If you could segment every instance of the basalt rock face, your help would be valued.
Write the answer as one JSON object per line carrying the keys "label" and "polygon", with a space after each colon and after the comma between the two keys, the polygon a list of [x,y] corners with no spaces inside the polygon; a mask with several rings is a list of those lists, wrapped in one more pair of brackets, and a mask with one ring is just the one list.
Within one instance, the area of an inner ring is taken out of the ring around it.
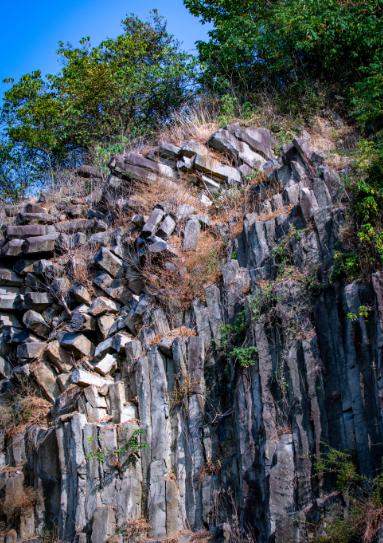
{"label": "basalt rock face", "polygon": [[[8,221],[1,242],[0,299],[1,327],[0,353],[1,403],[7,410],[21,385],[37,389],[49,418],[35,420],[31,412],[22,423],[14,415],[12,432],[4,421],[0,434],[1,542],[37,540],[57,528],[57,539],[64,542],[192,541],[196,534],[204,541],[306,542],[319,520],[340,514],[345,506],[342,496],[315,472],[314,464],[324,444],[354,453],[361,473],[371,477],[381,464],[383,436],[382,417],[383,274],[376,272],[369,285],[345,284],[330,279],[335,251],[340,250],[345,214],[339,195],[339,178],[312,149],[305,134],[285,149],[281,159],[276,161],[269,132],[232,125],[212,136],[209,147],[191,141],[179,147],[165,143],[145,156],[131,153],[112,158],[110,177],[96,205],[84,199],[53,203],[43,201],[7,208]],[[168,311],[147,284],[138,264],[149,255],[161,255],[165,267],[198,247],[201,232],[212,227],[225,238],[227,252],[221,263],[222,281],[208,285],[186,310]],[[178,183],[181,175],[196,175],[200,185],[199,198],[207,213],[203,216],[185,202],[170,206],[160,201],[146,217],[138,213],[129,183]],[[214,193],[244,184],[249,175],[263,171],[251,188],[254,212],[244,215],[242,232],[232,240],[225,224],[210,226],[209,213]],[[88,280],[74,282],[70,272],[73,255],[92,247]],[[115,230],[104,203],[112,198],[126,218],[126,226]],[[248,367],[243,367],[233,348],[254,346]],[[182,247],[172,246],[172,233],[184,232]],[[361,305],[368,307],[368,317],[357,316]],[[217,151],[225,153],[225,162],[217,160]]]}

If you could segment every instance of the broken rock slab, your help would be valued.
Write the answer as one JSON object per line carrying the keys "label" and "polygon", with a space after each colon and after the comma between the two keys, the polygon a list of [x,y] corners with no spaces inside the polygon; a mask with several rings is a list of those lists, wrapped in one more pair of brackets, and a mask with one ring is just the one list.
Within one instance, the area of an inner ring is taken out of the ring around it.
{"label": "broken rock slab", "polygon": [[26,327],[40,337],[47,338],[49,334],[50,329],[43,317],[37,311],[29,310],[24,313],[23,318],[23,322]]}
{"label": "broken rock slab", "polygon": [[102,359],[98,361],[93,364],[94,366],[95,371],[103,376],[105,376],[111,372],[113,370],[117,368],[117,361],[116,357],[112,354],[108,353]]}
{"label": "broken rock slab", "polygon": [[54,299],[46,292],[30,292],[25,294],[24,300],[24,304],[27,309],[32,309],[37,311],[41,311],[45,309],[54,303]]}
{"label": "broken rock slab", "polygon": [[46,343],[44,342],[32,341],[34,342],[29,342],[21,344],[17,347],[17,354],[18,359],[30,360],[38,358],[42,355],[46,347]]}
{"label": "broken rock slab", "polygon": [[186,224],[184,231],[183,248],[184,251],[194,251],[197,249],[200,231],[200,223],[198,219],[190,219]]}
{"label": "broken rock slab", "polygon": [[85,335],[81,334],[74,333],[68,332],[63,335],[60,341],[60,346],[70,352],[76,357],[79,358],[84,356],[87,357],[92,356],[94,352],[94,346],[91,342]]}
{"label": "broken rock slab", "polygon": [[114,381],[110,380],[104,379],[97,375],[78,368],[77,368],[71,372],[71,382],[80,386],[94,386],[98,388],[104,387],[105,385],[108,386]]}
{"label": "broken rock slab", "polygon": [[103,246],[96,254],[94,258],[94,262],[103,270],[108,273],[114,278],[119,272],[122,266],[122,260],[119,258],[108,249]]}
{"label": "broken rock slab", "polygon": [[238,139],[248,144],[251,149],[258,153],[259,153],[269,160],[275,158],[273,147],[275,143],[271,133],[267,128],[256,128],[239,126],[239,123],[234,123],[227,126],[227,130],[233,134]]}
{"label": "broken rock slab", "polygon": [[194,166],[196,170],[200,171],[204,174],[207,174],[214,179],[221,180],[229,184],[241,182],[241,175],[236,168],[231,167],[223,164],[212,158],[207,156],[196,155],[194,162]]}
{"label": "broken rock slab", "polygon": [[118,313],[120,305],[113,301],[108,298],[100,296],[94,300],[89,308],[89,314],[95,317],[98,317],[104,314],[109,313]]}

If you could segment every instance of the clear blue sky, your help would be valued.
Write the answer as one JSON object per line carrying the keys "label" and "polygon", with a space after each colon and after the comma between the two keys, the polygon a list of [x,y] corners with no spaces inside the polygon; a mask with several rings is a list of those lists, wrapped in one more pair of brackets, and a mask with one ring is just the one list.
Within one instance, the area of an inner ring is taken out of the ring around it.
{"label": "clear blue sky", "polygon": [[[156,8],[168,21],[168,28],[183,44],[184,50],[193,51],[195,41],[205,37],[208,29],[187,11],[181,0],[1,0],[0,39],[0,82],[6,77],[12,77],[16,79],[25,73],[40,68],[44,73],[57,71],[60,67],[55,54],[58,41],[70,42],[75,45],[82,36],[90,36],[95,44],[107,37],[115,37],[121,30],[120,21],[127,14],[134,13],[144,19],[152,8]],[[0,83],[0,97],[6,86]]]}

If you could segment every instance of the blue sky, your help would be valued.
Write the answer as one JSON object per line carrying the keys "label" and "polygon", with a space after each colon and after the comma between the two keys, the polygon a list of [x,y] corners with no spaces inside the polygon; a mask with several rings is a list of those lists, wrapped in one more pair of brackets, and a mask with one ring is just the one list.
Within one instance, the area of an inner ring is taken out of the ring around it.
{"label": "blue sky", "polygon": [[[44,73],[57,71],[60,67],[56,57],[57,43],[61,40],[76,44],[81,37],[90,36],[94,44],[107,37],[115,37],[121,30],[120,21],[127,14],[134,13],[145,19],[150,9],[156,8],[168,19],[168,30],[183,43],[184,49],[192,51],[196,40],[205,38],[208,29],[187,11],[181,0],[1,0],[0,39],[0,81],[7,77],[12,77],[16,79],[25,73],[40,68]],[[0,94],[5,90],[6,86],[0,82]]]}

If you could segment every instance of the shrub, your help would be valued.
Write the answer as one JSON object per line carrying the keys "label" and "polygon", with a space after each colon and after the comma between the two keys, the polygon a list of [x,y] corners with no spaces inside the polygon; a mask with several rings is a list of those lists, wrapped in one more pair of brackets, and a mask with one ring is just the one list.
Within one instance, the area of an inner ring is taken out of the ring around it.
{"label": "shrub", "polygon": [[134,138],[152,133],[159,123],[167,120],[171,110],[181,105],[188,95],[192,70],[191,57],[180,51],[178,42],[167,32],[164,20],[154,11],[149,21],[143,21],[132,15],[122,21],[123,33],[113,39],[106,39],[97,46],[92,45],[89,38],[83,38],[77,47],[60,42],[58,53],[64,67],[57,75],[43,76],[39,70],[23,75],[17,82],[7,79],[13,85],[4,94],[1,119],[4,132],[0,149],[0,168],[8,173],[7,187],[15,184],[15,178],[19,179],[12,193],[7,189],[6,195],[18,194],[24,190],[25,183],[19,173],[23,168],[33,173],[36,168],[38,180],[49,177],[57,164],[75,164],[82,160],[95,146],[101,158],[105,147],[126,142],[126,137]]}
{"label": "shrub", "polygon": [[350,454],[327,446],[325,451],[320,457],[316,464],[315,469],[318,474],[329,474],[335,477],[337,487],[343,494],[347,494],[349,510],[343,519],[337,519],[325,526],[317,526],[318,535],[314,538],[315,543],[373,543],[381,527],[383,519],[383,477],[381,473],[372,479],[362,477],[358,472]]}

